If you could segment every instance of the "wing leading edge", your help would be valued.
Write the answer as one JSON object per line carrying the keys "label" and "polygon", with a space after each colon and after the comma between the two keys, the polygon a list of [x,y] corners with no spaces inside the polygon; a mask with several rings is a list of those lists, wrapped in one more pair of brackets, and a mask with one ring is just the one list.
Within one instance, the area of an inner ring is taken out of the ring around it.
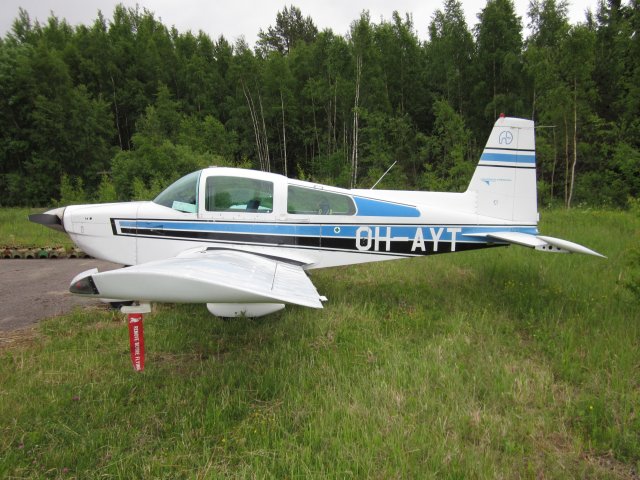
{"label": "wing leading edge", "polygon": [[95,269],[81,273],[71,282],[70,292],[105,298],[130,299],[147,302],[208,303],[231,303],[240,304],[263,303],[286,303],[321,309],[323,297],[319,294],[301,266],[245,252],[228,250],[203,250],[168,259],[146,263],[126,268],[98,273]]}

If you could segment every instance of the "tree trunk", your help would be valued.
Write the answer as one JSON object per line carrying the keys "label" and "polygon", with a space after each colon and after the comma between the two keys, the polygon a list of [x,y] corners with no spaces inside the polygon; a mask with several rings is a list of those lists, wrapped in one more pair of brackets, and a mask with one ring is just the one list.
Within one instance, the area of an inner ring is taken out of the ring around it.
{"label": "tree trunk", "polygon": [[575,182],[575,173],[577,161],[577,82],[574,78],[574,93],[573,118],[574,122],[573,137],[573,161],[571,166],[571,170],[568,201],[567,207],[570,208],[573,195],[574,186]]}
{"label": "tree trunk", "polygon": [[266,126],[263,109],[261,97],[260,93],[258,93],[258,96],[260,108],[260,112],[262,119],[262,132],[263,136],[264,154],[266,169],[267,172],[270,172],[270,163],[269,150],[268,139],[266,130]]}
{"label": "tree trunk", "polygon": [[[321,155],[321,147],[319,139],[317,123],[316,114],[316,109],[314,96],[312,94],[311,98],[312,102],[313,121],[314,131],[314,135],[316,143],[317,149],[317,155]],[[315,174],[314,170],[311,174]],[[314,164],[316,163],[312,161]]]}
{"label": "tree trunk", "polygon": [[565,168],[564,191],[564,200],[566,208],[569,208],[568,182],[569,180],[569,146],[568,125],[566,116],[566,112],[563,115],[564,124],[565,146]]}
{"label": "tree trunk", "polygon": [[260,168],[262,171],[266,171],[265,165],[265,161],[263,151],[261,135],[257,114],[253,100],[251,94],[246,87],[244,81],[241,81],[242,88],[249,108],[253,127],[256,144],[257,152]]}
{"label": "tree trunk", "polygon": [[280,90],[281,101],[282,115],[282,122],[283,140],[284,162],[284,177],[288,177],[287,154],[286,133],[285,114],[283,97],[282,90]]}
{"label": "tree trunk", "polygon": [[338,141],[337,143],[337,130],[336,126],[337,122],[337,97],[338,79],[336,78],[334,90],[333,113],[333,145],[332,154],[337,150]]}
{"label": "tree trunk", "polygon": [[352,167],[351,188],[355,188],[357,183],[358,165],[358,139],[359,101],[361,76],[362,64],[362,57],[358,55],[356,62],[356,88],[354,104],[353,129],[353,136],[352,157],[351,161]]}
{"label": "tree trunk", "polygon": [[535,121],[536,102],[536,91],[535,86],[533,91],[532,108],[532,112],[531,119]]}
{"label": "tree trunk", "polygon": [[557,162],[557,153],[556,134],[555,125],[553,128],[553,142],[554,154],[554,158],[551,175],[551,201],[552,203],[554,198],[555,178],[555,174]]}
{"label": "tree trunk", "polygon": [[497,118],[496,97],[496,62],[494,57],[492,65],[493,72],[493,107],[494,113],[493,120],[494,122]]}
{"label": "tree trunk", "polygon": [[119,143],[121,150],[123,150],[123,145],[122,138],[120,130],[119,117],[119,113],[116,95],[116,92],[115,83],[112,75],[110,75],[113,91],[113,99],[115,111],[116,128],[117,128]]}
{"label": "tree trunk", "polygon": [[[332,113],[333,109],[332,102],[333,99],[330,97],[327,105],[325,110],[327,123],[326,128],[327,126],[326,135],[326,152],[327,156],[331,155],[333,150],[332,145],[332,128],[333,130],[332,122],[333,118],[332,117]],[[330,88],[331,86],[330,82],[329,84]]]}

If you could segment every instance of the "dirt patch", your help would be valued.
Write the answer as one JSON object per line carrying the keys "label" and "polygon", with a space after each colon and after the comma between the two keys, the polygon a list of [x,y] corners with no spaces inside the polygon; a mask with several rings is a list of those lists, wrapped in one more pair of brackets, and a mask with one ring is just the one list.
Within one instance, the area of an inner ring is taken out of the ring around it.
{"label": "dirt patch", "polygon": [[13,260],[3,259],[0,263],[0,331],[11,331],[31,326],[43,319],[66,314],[78,306],[97,305],[101,304],[100,300],[73,295],[68,290],[70,282],[77,273],[93,268],[97,268],[101,271],[110,270],[121,267],[120,265],[93,259],[36,260],[24,259]]}

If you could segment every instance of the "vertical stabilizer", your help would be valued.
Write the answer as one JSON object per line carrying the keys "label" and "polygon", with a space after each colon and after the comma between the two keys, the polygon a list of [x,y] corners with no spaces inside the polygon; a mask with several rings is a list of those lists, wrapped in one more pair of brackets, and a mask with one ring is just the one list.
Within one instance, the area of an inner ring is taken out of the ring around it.
{"label": "vertical stabilizer", "polygon": [[479,215],[526,224],[537,224],[537,202],[534,122],[530,120],[506,117],[501,117],[496,121],[467,191],[475,191],[477,200],[476,208]]}

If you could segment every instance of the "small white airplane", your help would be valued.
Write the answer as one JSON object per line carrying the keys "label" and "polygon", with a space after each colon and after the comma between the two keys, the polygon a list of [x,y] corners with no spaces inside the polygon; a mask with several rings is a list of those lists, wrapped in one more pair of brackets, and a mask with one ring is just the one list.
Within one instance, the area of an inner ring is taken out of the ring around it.
{"label": "small white airplane", "polygon": [[279,311],[288,303],[320,309],[325,298],[317,292],[305,271],[312,269],[471,250],[515,244],[542,251],[602,255],[576,243],[538,234],[534,121],[501,116],[496,122],[468,188],[464,193],[343,189],[286,178],[282,175],[242,169],[211,167],[189,174],[172,184],[153,201],[69,206],[30,216],[30,220],[66,232],[79,247],[93,257],[129,266],[101,273],[94,269],[78,274],[71,282],[70,291],[81,295],[144,302],[206,303],[210,312],[221,317],[245,316],[256,317]]}

